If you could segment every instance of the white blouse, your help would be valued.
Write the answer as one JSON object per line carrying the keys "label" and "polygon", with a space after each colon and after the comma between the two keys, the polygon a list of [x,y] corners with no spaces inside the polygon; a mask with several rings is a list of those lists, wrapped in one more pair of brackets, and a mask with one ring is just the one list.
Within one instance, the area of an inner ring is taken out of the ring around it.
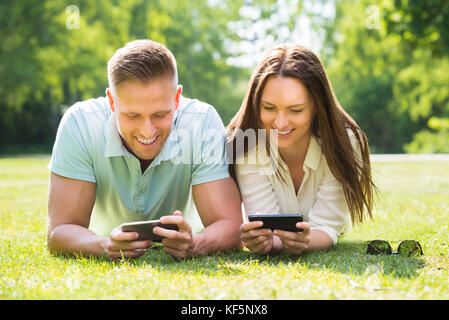
{"label": "white blouse", "polygon": [[[283,180],[275,174],[266,153],[259,153],[257,161],[247,161],[243,164],[239,164],[240,161],[236,161],[235,171],[243,202],[243,208],[246,214],[263,213],[272,213],[292,214],[301,213],[304,217],[304,221],[309,222],[312,229],[318,229],[327,233],[336,245],[339,236],[345,227],[349,228],[350,215],[342,187],[330,170],[322,150],[318,139],[312,136],[303,166],[304,176],[297,195],[288,170],[279,170]],[[360,162],[361,156],[360,147],[352,130],[348,130],[348,136]],[[256,151],[250,151],[244,160],[255,158]],[[287,167],[280,156],[279,158],[282,166]]]}

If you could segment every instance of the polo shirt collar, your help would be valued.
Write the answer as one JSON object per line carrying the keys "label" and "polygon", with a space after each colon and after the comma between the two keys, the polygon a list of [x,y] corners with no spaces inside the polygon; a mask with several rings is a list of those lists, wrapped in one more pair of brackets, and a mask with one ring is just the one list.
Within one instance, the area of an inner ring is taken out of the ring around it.
{"label": "polo shirt collar", "polygon": [[124,146],[120,137],[118,130],[114,113],[111,113],[105,125],[104,133],[105,137],[106,146],[105,148],[105,152],[104,156],[106,157],[129,156],[133,156]]}

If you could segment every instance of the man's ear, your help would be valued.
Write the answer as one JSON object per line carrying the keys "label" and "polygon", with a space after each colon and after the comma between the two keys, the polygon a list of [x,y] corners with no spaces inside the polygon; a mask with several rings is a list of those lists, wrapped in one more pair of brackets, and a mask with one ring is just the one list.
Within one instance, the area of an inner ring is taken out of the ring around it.
{"label": "man's ear", "polygon": [[178,85],[177,92],[176,90],[175,103],[175,110],[177,110],[179,106],[180,99],[182,91],[182,85]]}
{"label": "man's ear", "polygon": [[113,111],[111,112],[115,112],[114,100],[113,99],[111,91],[108,87],[106,90],[106,94],[108,98],[111,110]]}

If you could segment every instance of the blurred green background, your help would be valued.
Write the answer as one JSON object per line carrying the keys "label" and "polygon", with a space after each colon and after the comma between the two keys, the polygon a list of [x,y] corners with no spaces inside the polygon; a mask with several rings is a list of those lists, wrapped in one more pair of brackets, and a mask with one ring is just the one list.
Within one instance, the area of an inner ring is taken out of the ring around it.
{"label": "blurred green background", "polygon": [[0,1],[0,155],[31,153],[50,153],[60,119],[65,110],[77,101],[104,95],[107,84],[107,62],[116,49],[135,39],[148,38],[165,44],[177,57],[180,83],[184,86],[184,96],[202,100],[215,106],[226,125],[239,108],[251,73],[262,53],[278,43],[295,42],[313,49],[322,59],[340,103],[367,133],[373,153],[449,153],[449,17],[449,0],[320,1],[290,0],[279,1],[263,0],[242,1],[232,0],[138,0],[116,1],[94,0],[65,1],[47,0]]}

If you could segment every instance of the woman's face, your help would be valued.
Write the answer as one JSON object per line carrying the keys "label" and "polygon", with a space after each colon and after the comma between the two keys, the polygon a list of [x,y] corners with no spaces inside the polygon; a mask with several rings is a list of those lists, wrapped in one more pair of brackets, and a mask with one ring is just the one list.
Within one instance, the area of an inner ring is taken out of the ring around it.
{"label": "woman's face", "polygon": [[294,148],[300,146],[304,146],[304,143],[308,141],[311,135],[311,126],[315,113],[315,106],[307,88],[298,79],[290,77],[275,76],[269,78],[266,82],[261,98],[260,109],[260,115],[263,128],[267,130],[267,135],[275,134],[275,137],[270,137],[278,140],[278,146],[279,150]]}

